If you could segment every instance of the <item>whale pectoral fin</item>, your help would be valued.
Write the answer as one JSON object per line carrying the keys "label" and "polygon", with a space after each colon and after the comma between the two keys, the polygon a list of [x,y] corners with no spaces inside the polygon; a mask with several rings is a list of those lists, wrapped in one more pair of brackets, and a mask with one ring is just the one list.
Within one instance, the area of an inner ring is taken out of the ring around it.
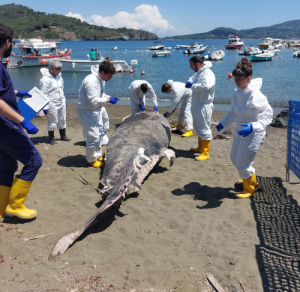
{"label": "whale pectoral fin", "polygon": [[165,157],[167,157],[169,159],[169,163],[170,167],[174,164],[176,156],[175,157],[175,152],[173,150],[166,148],[164,149],[163,149],[161,153],[160,158]]}

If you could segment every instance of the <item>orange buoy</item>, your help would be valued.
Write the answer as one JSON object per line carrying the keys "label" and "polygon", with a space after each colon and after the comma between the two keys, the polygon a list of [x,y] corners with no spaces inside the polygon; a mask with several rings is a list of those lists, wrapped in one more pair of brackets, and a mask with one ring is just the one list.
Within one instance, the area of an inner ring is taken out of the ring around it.
{"label": "orange buoy", "polygon": [[149,49],[149,47],[146,48]]}
{"label": "orange buoy", "polygon": [[232,78],[233,77],[232,73],[228,73],[228,78]]}
{"label": "orange buoy", "polygon": [[184,55],[187,57],[187,54]]}
{"label": "orange buoy", "polygon": [[121,68],[123,69],[120,69],[121,74],[122,73],[125,72],[125,69]]}
{"label": "orange buoy", "polygon": [[46,59],[42,59],[41,62],[42,64],[46,64],[47,63]]}
{"label": "orange buoy", "polygon": [[145,73],[143,69],[141,72],[141,75],[144,75]]}
{"label": "orange buoy", "polygon": [[129,68],[129,73],[133,73],[133,70]]}
{"label": "orange buoy", "polygon": [[126,52],[123,53],[126,54]]}
{"label": "orange buoy", "polygon": [[70,56],[66,56],[65,59],[70,60],[72,58]]}

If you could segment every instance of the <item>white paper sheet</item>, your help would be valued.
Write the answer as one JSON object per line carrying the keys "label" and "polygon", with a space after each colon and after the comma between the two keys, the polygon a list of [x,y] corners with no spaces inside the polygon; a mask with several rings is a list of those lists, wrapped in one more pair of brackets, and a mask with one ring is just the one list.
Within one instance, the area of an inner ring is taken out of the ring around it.
{"label": "white paper sheet", "polygon": [[49,101],[45,95],[36,87],[34,87],[29,92],[32,96],[32,97],[25,98],[24,96],[23,101],[29,106],[37,113],[43,109],[49,102]]}

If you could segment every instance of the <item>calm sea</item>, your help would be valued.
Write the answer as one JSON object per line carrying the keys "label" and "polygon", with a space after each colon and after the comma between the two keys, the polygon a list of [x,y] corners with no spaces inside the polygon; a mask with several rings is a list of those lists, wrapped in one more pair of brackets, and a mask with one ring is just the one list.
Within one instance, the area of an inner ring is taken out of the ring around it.
{"label": "calm sea", "polygon": [[[122,104],[128,104],[129,100],[128,88],[131,82],[138,79],[147,80],[153,87],[159,100],[159,105],[166,105],[166,101],[172,96],[161,93],[161,86],[169,79],[176,81],[186,82],[194,72],[190,69],[189,62],[191,55],[186,57],[183,52],[175,49],[171,50],[172,56],[166,57],[152,58],[152,52],[146,48],[156,44],[150,41],[62,41],[61,48],[71,47],[72,51],[71,59],[87,59],[87,55],[91,48],[97,48],[105,58],[108,53],[112,59],[119,59],[124,60],[128,63],[134,59],[138,61],[138,65],[133,74],[125,73],[116,73],[111,80],[107,81],[105,90],[107,94],[121,98]],[[286,107],[288,104],[288,100],[293,99],[299,100],[300,92],[300,59],[292,57],[293,50],[289,49],[282,49],[278,55],[274,57],[272,61],[264,62],[257,62],[253,64],[253,78],[259,77],[263,79],[262,91],[268,98],[270,104],[274,107]],[[233,79],[229,79],[227,73],[232,71],[236,62],[241,59],[237,50],[225,50],[225,56],[223,60],[213,62],[212,70],[216,77],[215,105],[220,108],[217,104],[230,104],[231,96],[236,87]],[[40,72],[40,67],[33,68],[22,68],[9,70],[15,88],[21,90],[29,90],[35,86],[40,88],[39,80],[42,76]],[[64,86],[65,95],[70,102],[74,102],[77,96],[82,81],[90,72],[64,72],[62,67],[65,88]],[[210,47],[210,51],[214,47],[218,50],[223,47],[228,40],[196,40],[197,42]],[[165,46],[174,48],[176,44],[186,44],[190,41],[179,41],[171,40],[162,42]],[[257,45],[260,41],[256,39],[254,40],[244,40],[246,46]],[[110,53],[116,45],[118,49],[118,54]],[[141,77],[141,70],[145,70],[145,75]]]}

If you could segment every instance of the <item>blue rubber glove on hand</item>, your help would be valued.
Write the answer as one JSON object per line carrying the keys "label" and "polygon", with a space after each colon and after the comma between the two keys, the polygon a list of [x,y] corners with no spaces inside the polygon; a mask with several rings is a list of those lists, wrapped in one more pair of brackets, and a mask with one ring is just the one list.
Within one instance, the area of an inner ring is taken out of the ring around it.
{"label": "blue rubber glove on hand", "polygon": [[164,113],[163,115],[166,119],[167,117],[167,113]]}
{"label": "blue rubber glove on hand", "polygon": [[223,128],[223,126],[220,122],[216,127],[217,131],[220,132],[220,130],[224,129]]}
{"label": "blue rubber glove on hand", "polygon": [[104,131],[104,133],[105,135],[107,131]]}
{"label": "blue rubber glove on hand", "polygon": [[140,105],[140,110],[143,111],[145,110],[145,107],[141,106]]}
{"label": "blue rubber glove on hand", "polygon": [[65,102],[66,106],[67,108],[67,102]]}
{"label": "blue rubber glove on hand", "polygon": [[241,126],[245,126],[245,128],[238,131],[237,132],[238,135],[242,135],[243,137],[247,137],[249,135],[253,132],[253,128],[252,124],[248,123],[244,124],[241,124]]}
{"label": "blue rubber glove on hand", "polygon": [[152,110],[157,112],[158,110],[159,109],[155,106],[152,108],[154,109]]}
{"label": "blue rubber glove on hand", "polygon": [[120,98],[113,97],[108,98],[111,100],[109,102],[113,104],[116,104],[119,99]]}
{"label": "blue rubber glove on hand", "polygon": [[28,134],[35,134],[39,131],[37,127],[32,123],[28,121],[25,118],[21,123],[21,124],[23,127],[24,128],[25,128]]}
{"label": "blue rubber glove on hand", "polygon": [[31,97],[33,96],[27,92],[29,91],[18,91],[16,95],[17,96],[21,98],[21,100],[24,96]]}
{"label": "blue rubber glove on hand", "polygon": [[43,110],[44,113],[47,117],[48,113],[48,110]]}
{"label": "blue rubber glove on hand", "polygon": [[185,88],[191,88],[193,84],[194,83],[192,83],[188,81],[189,82],[186,82]]}

